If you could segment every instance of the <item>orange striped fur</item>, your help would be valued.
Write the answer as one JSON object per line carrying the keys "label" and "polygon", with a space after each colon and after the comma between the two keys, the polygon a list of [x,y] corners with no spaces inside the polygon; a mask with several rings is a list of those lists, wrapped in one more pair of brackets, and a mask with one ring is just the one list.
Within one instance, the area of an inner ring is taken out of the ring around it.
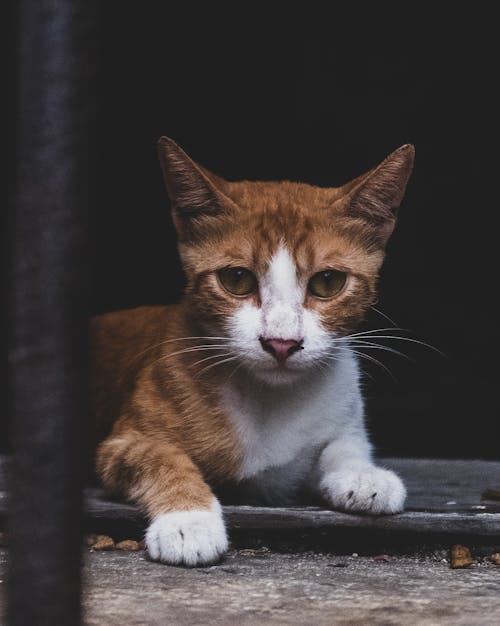
{"label": "orange striped fur", "polygon": [[[293,256],[299,275],[307,277],[331,265],[350,274],[349,288],[338,299],[322,300],[307,296],[303,306],[317,313],[326,328],[341,335],[355,329],[376,297],[377,276],[384,257],[384,248],[395,222],[395,210],[399,205],[413,164],[413,146],[403,146],[370,172],[339,188],[322,188],[295,182],[227,182],[195,164],[171,139],[161,138],[159,152],[178,234],[179,248],[187,279],[184,297],[179,305],[140,308],[102,315],[91,321],[92,365],[92,389],[95,409],[97,446],[96,465],[102,483],[108,490],[137,504],[152,519],[167,512],[208,509],[213,499],[212,489],[221,483],[236,481],[242,460],[242,449],[229,418],[219,402],[218,389],[236,367],[233,361],[210,369],[212,351],[188,350],[211,342],[196,337],[225,336],[225,322],[242,302],[225,291],[218,282],[215,271],[229,265],[249,268],[260,277],[279,245],[286,245]],[[251,296],[258,307],[259,292]]]}

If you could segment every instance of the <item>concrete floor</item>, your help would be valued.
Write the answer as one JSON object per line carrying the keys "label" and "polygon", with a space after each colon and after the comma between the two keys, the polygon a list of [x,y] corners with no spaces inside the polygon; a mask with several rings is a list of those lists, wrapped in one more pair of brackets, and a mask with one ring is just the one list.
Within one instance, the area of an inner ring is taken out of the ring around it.
{"label": "concrete floor", "polygon": [[[386,461],[404,476],[409,493],[406,513],[396,516],[373,518],[313,509],[266,509],[251,507],[226,507],[225,513],[234,548],[220,565],[207,568],[182,569],[149,562],[143,552],[93,552],[86,547],[83,595],[86,626],[185,625],[259,626],[274,624],[317,626],[327,625],[496,626],[500,625],[500,568],[486,559],[492,551],[500,552],[500,501],[481,498],[485,489],[500,487],[500,462],[409,460]],[[118,539],[143,536],[144,520],[134,507],[108,500],[91,492],[87,499],[87,530],[107,533]],[[474,548],[475,567],[464,570],[451,569],[447,559],[449,546],[456,541]],[[0,550],[0,625],[5,601],[5,550]],[[389,556],[388,560],[365,556],[339,556],[356,551],[365,555],[385,551]],[[0,461],[0,514],[6,511],[6,496],[3,500]]]}
{"label": "concrete floor", "polygon": [[[143,552],[92,552],[86,549],[83,596],[85,623],[90,626],[183,625],[256,625],[277,624],[319,626],[326,625],[440,625],[495,626],[500,623],[500,569],[485,558],[476,559],[473,569],[451,570],[444,550],[424,556],[389,556],[388,560],[362,556],[339,556],[308,552],[300,554],[283,554],[261,548],[233,550],[220,565],[207,568],[184,569],[148,562]],[[3,602],[5,551],[1,551],[0,558],[0,614]]]}
{"label": "concrete floor", "polygon": [[474,569],[452,570],[441,554],[424,557],[390,557],[388,562],[370,557],[341,557],[311,553],[299,554],[281,554],[260,549],[235,551],[228,556],[223,564],[205,569],[181,569],[148,562],[142,553],[91,553],[87,555],[84,601],[87,625],[205,625],[209,624],[226,625],[282,624],[299,625],[365,624],[374,625],[500,625],[500,568],[485,560],[475,564]]}

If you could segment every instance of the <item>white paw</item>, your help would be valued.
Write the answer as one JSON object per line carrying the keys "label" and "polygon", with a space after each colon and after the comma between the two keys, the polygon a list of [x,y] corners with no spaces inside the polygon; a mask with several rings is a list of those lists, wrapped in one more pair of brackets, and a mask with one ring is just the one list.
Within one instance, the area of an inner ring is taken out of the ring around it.
{"label": "white paw", "polygon": [[147,530],[145,538],[147,549],[152,560],[159,561],[170,564],[180,564],[189,566],[204,565],[218,561],[228,548],[228,542],[220,505],[218,501],[214,500],[211,509],[172,512],[160,515],[155,518]]}
{"label": "white paw", "polygon": [[350,512],[363,512],[371,514],[393,514],[403,510],[406,494],[406,490],[400,478],[392,471],[374,466],[368,466],[363,468],[336,471],[326,474],[320,482],[320,488],[323,495],[333,508],[338,508]]}

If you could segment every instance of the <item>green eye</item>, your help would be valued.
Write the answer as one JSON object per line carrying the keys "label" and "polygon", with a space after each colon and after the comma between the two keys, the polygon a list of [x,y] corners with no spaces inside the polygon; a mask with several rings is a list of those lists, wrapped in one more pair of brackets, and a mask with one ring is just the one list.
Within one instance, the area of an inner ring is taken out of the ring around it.
{"label": "green eye", "polygon": [[248,269],[240,267],[228,267],[220,270],[217,273],[219,281],[226,291],[234,295],[241,296],[249,295],[255,291],[257,286],[257,280],[254,274]]}
{"label": "green eye", "polygon": [[308,286],[309,291],[315,296],[321,298],[330,298],[338,294],[343,288],[347,279],[347,274],[341,271],[331,269],[333,270],[324,270],[313,275],[310,280]]}

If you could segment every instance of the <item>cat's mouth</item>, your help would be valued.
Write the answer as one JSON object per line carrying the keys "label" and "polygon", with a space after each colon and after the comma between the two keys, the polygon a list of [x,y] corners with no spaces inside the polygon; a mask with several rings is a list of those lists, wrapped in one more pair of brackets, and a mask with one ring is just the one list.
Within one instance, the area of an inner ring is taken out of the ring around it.
{"label": "cat's mouth", "polygon": [[279,363],[270,361],[259,368],[252,368],[253,375],[258,379],[268,384],[275,385],[283,385],[292,384],[305,374],[304,368],[291,363]]}

